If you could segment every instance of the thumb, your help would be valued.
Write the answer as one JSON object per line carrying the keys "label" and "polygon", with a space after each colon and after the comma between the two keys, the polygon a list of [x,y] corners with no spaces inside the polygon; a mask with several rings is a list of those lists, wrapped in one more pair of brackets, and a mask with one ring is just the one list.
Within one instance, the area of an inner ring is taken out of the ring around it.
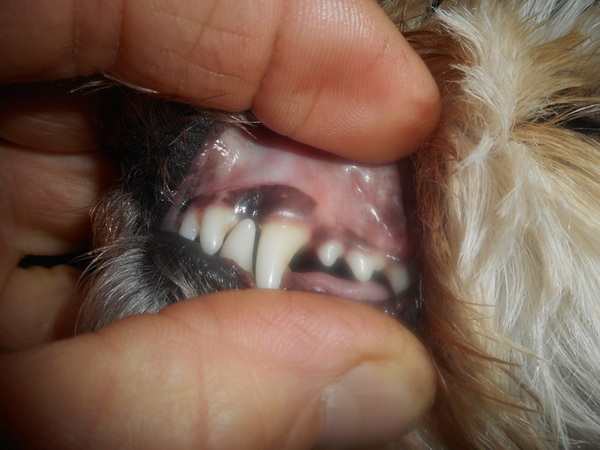
{"label": "thumb", "polygon": [[156,315],[131,317],[98,332],[26,352],[3,356],[0,362],[0,381],[5,388],[0,396],[1,421],[8,424],[16,439],[38,447],[67,448],[112,448],[116,447],[153,448],[276,449],[372,445],[386,442],[411,430],[431,403],[434,391],[433,372],[427,355],[416,339],[394,320],[356,303],[303,293],[253,290],[220,293],[177,304]]}
{"label": "thumb", "polygon": [[440,111],[438,88],[424,63],[375,1],[335,0],[202,0],[159,1],[150,4],[145,0],[72,1],[36,0],[3,0],[0,10],[0,53],[3,57],[0,66],[0,83],[70,78],[98,73],[109,74],[125,82],[203,107],[232,111],[251,109],[268,128],[301,142],[348,158],[371,162],[389,162],[409,156],[436,126]]}

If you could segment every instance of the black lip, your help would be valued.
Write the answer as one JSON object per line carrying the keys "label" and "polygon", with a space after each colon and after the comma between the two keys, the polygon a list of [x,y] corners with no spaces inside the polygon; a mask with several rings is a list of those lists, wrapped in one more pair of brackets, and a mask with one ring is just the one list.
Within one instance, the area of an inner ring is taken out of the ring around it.
{"label": "black lip", "polygon": [[[245,271],[241,270],[234,263],[221,258],[204,254],[200,249],[198,244],[188,240],[174,233],[161,231],[157,233],[151,247],[150,252],[155,263],[170,281],[182,291],[184,283],[187,289],[191,288],[201,294],[218,291],[253,288],[253,282]],[[169,266],[161,267],[165,265],[166,261]],[[202,277],[197,276],[201,273]],[[174,301],[182,300],[179,298]]]}

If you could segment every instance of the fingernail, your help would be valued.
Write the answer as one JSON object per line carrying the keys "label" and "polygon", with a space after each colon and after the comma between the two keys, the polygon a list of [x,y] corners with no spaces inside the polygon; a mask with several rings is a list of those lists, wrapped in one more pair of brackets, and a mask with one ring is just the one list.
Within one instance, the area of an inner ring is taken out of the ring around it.
{"label": "fingernail", "polygon": [[324,391],[320,433],[317,442],[318,448],[343,448],[385,444],[405,434],[414,427],[416,420],[423,415],[423,403],[428,403],[421,384],[397,364],[389,362],[369,362],[356,367]]}

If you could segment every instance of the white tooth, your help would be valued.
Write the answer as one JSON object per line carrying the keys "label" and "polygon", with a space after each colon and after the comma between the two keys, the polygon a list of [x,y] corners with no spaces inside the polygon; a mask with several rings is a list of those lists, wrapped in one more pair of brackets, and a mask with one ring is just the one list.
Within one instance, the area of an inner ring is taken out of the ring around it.
{"label": "white tooth", "polygon": [[310,231],[304,227],[284,224],[279,222],[271,222],[263,225],[257,251],[256,268],[256,284],[258,288],[279,289],[282,277],[291,260],[298,250],[308,242],[310,238]]}
{"label": "white tooth", "polygon": [[202,219],[200,230],[200,240],[201,246],[204,252],[209,255],[215,254],[222,246],[224,238],[227,233],[235,224],[235,215],[232,210],[221,206],[212,206],[207,208]]}
{"label": "white tooth", "polygon": [[321,246],[317,251],[318,256],[321,262],[327,267],[331,267],[337,260],[344,250],[342,245],[338,240],[334,240],[326,243]]}
{"label": "white tooth", "polygon": [[390,282],[392,288],[395,294],[399,294],[407,289],[410,283],[408,272],[405,266],[400,264],[396,264],[386,268],[384,272]]}
{"label": "white tooth", "polygon": [[366,255],[352,249],[346,256],[346,260],[357,280],[365,282],[370,280],[374,271],[380,270],[385,266],[385,259],[380,255]]}
{"label": "white tooth", "polygon": [[252,269],[254,249],[254,244],[256,232],[256,226],[253,220],[248,218],[239,222],[232,230],[227,237],[220,252],[220,256],[230,259],[236,262],[238,266],[252,274]]}
{"label": "white tooth", "polygon": [[186,211],[183,218],[179,231],[180,235],[185,238],[193,241],[197,237],[199,229],[200,228],[197,219],[197,215],[195,210],[192,208]]}

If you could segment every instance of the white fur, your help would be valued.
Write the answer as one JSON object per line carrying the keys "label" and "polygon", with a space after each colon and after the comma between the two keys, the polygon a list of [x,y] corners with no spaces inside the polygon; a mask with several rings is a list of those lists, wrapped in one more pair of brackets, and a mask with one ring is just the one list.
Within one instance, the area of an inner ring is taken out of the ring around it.
{"label": "white fur", "polygon": [[[593,447],[600,442],[600,142],[564,129],[549,117],[563,105],[580,105],[580,109],[600,111],[600,5],[590,0],[450,1],[443,2],[422,27],[444,32],[457,43],[458,54],[453,65],[460,75],[445,81],[443,72],[436,74],[445,91],[445,112],[436,141],[446,143],[455,156],[444,164],[443,192],[445,229],[432,232],[445,234],[451,257],[446,263],[447,272],[433,275],[459,298],[462,317],[470,324],[471,344],[488,357],[503,361],[472,375],[476,382],[492,384],[522,407],[499,409],[498,414],[515,416],[494,419],[493,413],[482,411],[481,415],[489,415],[489,428],[470,441],[473,446],[495,448],[496,443],[523,448],[550,448],[575,446],[580,440]],[[540,438],[534,442],[525,434],[514,437],[507,428],[519,421]],[[484,436],[491,433],[493,437],[486,443]]]}

